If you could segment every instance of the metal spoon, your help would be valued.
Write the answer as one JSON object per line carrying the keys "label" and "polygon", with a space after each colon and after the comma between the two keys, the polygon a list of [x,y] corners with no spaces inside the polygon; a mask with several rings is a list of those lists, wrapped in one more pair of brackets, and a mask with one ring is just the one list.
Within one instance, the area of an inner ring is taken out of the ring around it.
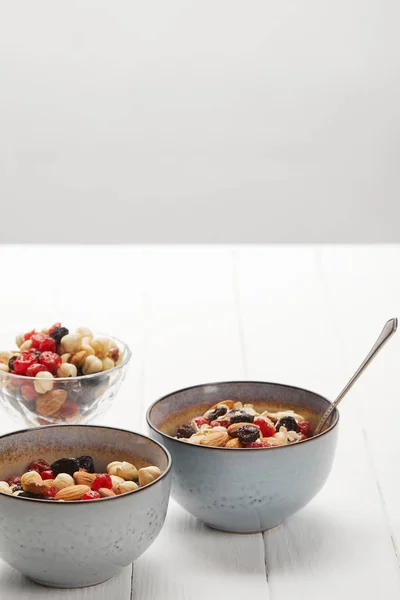
{"label": "metal spoon", "polygon": [[357,380],[378,353],[389,339],[397,330],[398,320],[397,318],[393,318],[388,320],[371,350],[353,376],[331,405],[328,408],[322,416],[318,423],[313,435],[320,433],[328,418]]}

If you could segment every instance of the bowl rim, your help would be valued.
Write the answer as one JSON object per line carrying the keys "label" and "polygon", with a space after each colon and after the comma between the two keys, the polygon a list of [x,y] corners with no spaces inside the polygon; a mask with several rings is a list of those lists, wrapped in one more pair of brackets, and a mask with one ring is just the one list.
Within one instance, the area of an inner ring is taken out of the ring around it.
{"label": "bowl rim", "polygon": [[166,468],[157,479],[147,484],[129,492],[111,497],[93,499],[87,502],[83,501],[70,500],[62,502],[52,502],[46,499],[21,497],[15,496],[0,491],[0,498],[5,497],[27,501],[45,503],[52,506],[61,505],[77,505],[81,506],[90,505],[95,502],[111,501],[129,496],[145,490],[158,483],[168,475],[172,468],[172,458],[168,449],[156,440],[141,433],[126,429],[102,425],[90,424],[52,424],[33,428],[27,428],[7,433],[0,436],[0,441],[10,436],[21,434],[35,430],[40,430],[51,428],[60,428],[64,429],[69,427],[105,429],[132,434],[155,444],[163,451],[167,458],[168,463]]}
{"label": "bowl rim", "polygon": [[150,429],[171,441],[183,445],[187,448],[193,448],[218,451],[229,451],[233,452],[254,451],[262,451],[281,450],[289,448],[294,448],[300,445],[316,440],[329,433],[338,425],[340,417],[337,407],[333,411],[334,420],[328,428],[320,433],[305,440],[302,440],[295,443],[269,447],[255,448],[232,448],[209,446],[194,444],[189,444],[171,436],[161,431],[152,424],[150,417],[151,412],[156,405],[170,397],[193,389],[214,386],[229,384],[254,384],[271,385],[309,393],[320,398],[331,405],[331,401],[317,393],[307,389],[296,386],[280,383],[255,380],[232,380],[230,381],[224,381],[199,384],[183,388],[160,397],[151,404],[146,412],[146,420]]}
{"label": "bowl rim", "polygon": [[[109,338],[115,341],[119,344],[123,346],[124,356],[123,361],[119,364],[105,371],[100,371],[96,373],[84,375],[79,375],[72,377],[54,377],[54,382],[75,382],[97,377],[103,374],[109,374],[121,369],[127,365],[132,357],[132,353],[127,343],[114,336],[99,332],[100,333],[96,333],[96,337],[100,336]],[[0,371],[0,378],[7,377],[26,380],[27,381],[37,381],[36,377],[15,374],[10,372]]]}

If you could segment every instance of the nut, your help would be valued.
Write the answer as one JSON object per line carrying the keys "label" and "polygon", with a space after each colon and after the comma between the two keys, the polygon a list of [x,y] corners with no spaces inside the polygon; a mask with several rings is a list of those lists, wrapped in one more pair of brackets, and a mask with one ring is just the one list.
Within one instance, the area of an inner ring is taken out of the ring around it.
{"label": "nut", "polygon": [[76,377],[77,375],[77,367],[73,364],[71,364],[67,362],[63,362],[60,366],[57,371],[57,376],[61,378],[70,377]]}
{"label": "nut", "polygon": [[87,354],[88,355],[93,355],[96,353],[91,345],[91,337],[83,337],[81,341],[81,350],[84,350]]}
{"label": "nut", "polygon": [[34,384],[35,389],[38,394],[43,394],[52,390],[53,388],[53,376],[50,372],[46,371],[41,371],[36,374]]}
{"label": "nut", "polygon": [[96,474],[92,473],[88,473],[84,471],[78,471],[74,473],[73,477],[77,485],[88,485],[90,488],[96,478]]}
{"label": "nut", "polygon": [[217,431],[204,436],[205,437],[200,442],[201,445],[210,446],[224,447],[229,440],[229,436],[228,433],[221,431]]}
{"label": "nut", "polygon": [[50,416],[58,411],[64,403],[67,397],[67,393],[66,390],[61,389],[59,390],[53,390],[42,395],[37,398],[36,403],[36,409],[37,413],[44,417]]}
{"label": "nut", "polygon": [[36,494],[42,494],[48,488],[44,484],[40,474],[35,471],[30,471],[23,474],[21,478],[21,485],[24,491]]}
{"label": "nut", "polygon": [[74,365],[77,369],[82,367],[88,354],[85,350],[80,350],[72,355],[69,361],[70,363]]}
{"label": "nut", "polygon": [[102,369],[102,361],[97,357],[93,355],[88,355],[90,356],[87,356],[84,362],[82,369],[83,374],[87,375],[88,374],[92,374],[100,372]]}
{"label": "nut", "polygon": [[48,335],[49,331],[49,328],[42,328],[41,331],[41,333],[43,333],[47,335]]}
{"label": "nut", "polygon": [[112,475],[110,476],[111,478],[113,487],[113,491],[116,493],[118,493],[118,489],[119,485],[125,482],[125,480],[123,478],[116,475]]}
{"label": "nut", "polygon": [[70,485],[72,486],[65,487],[56,493],[55,500],[63,500],[67,501],[80,500],[84,494],[90,491],[90,487],[86,485]]}
{"label": "nut", "polygon": [[226,443],[225,447],[228,448],[243,448],[243,445],[241,441],[237,438],[232,438]]}
{"label": "nut", "polygon": [[154,466],[150,466],[143,468],[139,469],[139,482],[141,486],[147,485],[148,484],[157,479],[161,475],[161,471],[158,467]]}
{"label": "nut", "polygon": [[21,344],[20,348],[21,352],[24,351],[30,350],[32,347],[32,340],[30,339],[28,339]]}
{"label": "nut", "polygon": [[11,495],[13,492],[11,488],[6,481],[0,481],[0,492]]}
{"label": "nut", "polygon": [[70,353],[63,353],[61,356],[62,363],[66,363],[70,361],[72,354]]}
{"label": "nut", "polygon": [[120,352],[118,347],[116,346],[112,346],[109,351],[108,353],[108,357],[112,359],[115,362],[117,362],[119,358]]}
{"label": "nut", "polygon": [[7,364],[8,364],[10,357],[11,359],[12,354],[11,352],[5,351],[0,351],[0,361],[2,361]]}
{"label": "nut", "polygon": [[78,327],[76,330],[76,334],[82,337],[83,338],[88,338],[92,339],[93,338],[93,334],[89,328],[85,327]]}
{"label": "nut", "polygon": [[45,487],[49,487],[54,485],[55,479],[45,479],[47,480],[43,480],[43,484]]}
{"label": "nut", "polygon": [[67,487],[70,487],[74,485],[74,480],[72,476],[66,473],[60,473],[55,479],[53,483],[54,486],[57,490],[57,492]]}
{"label": "nut", "polygon": [[99,492],[101,498],[116,496],[115,492],[113,490],[106,488],[99,488],[98,490],[98,494]]}
{"label": "nut", "polygon": [[133,480],[138,478],[138,471],[134,465],[128,462],[124,461],[114,461],[107,466],[107,473],[110,475],[116,475],[126,480]]}
{"label": "nut", "polygon": [[8,365],[2,362],[0,362],[0,371],[5,372],[9,372],[9,368]]}
{"label": "nut", "polygon": [[67,334],[62,338],[60,342],[64,349],[66,353],[74,353],[79,351],[81,347],[81,336],[77,334]]}
{"label": "nut", "polygon": [[228,410],[232,410],[234,405],[234,401],[232,400],[223,400],[225,401],[221,401],[213,405],[207,412],[216,408],[220,406],[225,406]]}
{"label": "nut", "polygon": [[[240,428],[238,427],[247,426],[250,424],[247,422],[238,422],[240,423],[235,423],[229,426],[227,430],[228,434],[232,437],[237,437],[237,430]],[[251,425],[259,428],[256,424],[255,426],[254,423],[251,423]]]}
{"label": "nut", "polygon": [[114,362],[111,358],[107,357],[102,360],[102,371],[105,371],[110,369],[114,367]]}
{"label": "nut", "polygon": [[112,342],[109,338],[101,337],[96,337],[98,338],[93,338],[91,341],[91,345],[93,348],[95,352],[97,357],[101,358],[105,358],[107,355],[111,347]]}
{"label": "nut", "polygon": [[129,492],[134,490],[138,488],[139,487],[135,482],[131,481],[125,481],[120,483],[116,491],[117,494],[121,494]]}
{"label": "nut", "polygon": [[19,349],[21,346],[24,342],[25,341],[24,334],[20,333],[19,335],[18,333],[15,340],[18,347]]}

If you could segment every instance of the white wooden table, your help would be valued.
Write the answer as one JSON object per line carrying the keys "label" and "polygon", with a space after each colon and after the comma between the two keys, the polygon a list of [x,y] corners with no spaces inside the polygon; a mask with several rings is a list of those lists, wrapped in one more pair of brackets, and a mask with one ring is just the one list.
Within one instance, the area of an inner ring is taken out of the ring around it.
{"label": "white wooden table", "polygon": [[[146,406],[160,395],[195,383],[246,378],[290,383],[312,389],[333,398],[367,353],[386,319],[400,314],[400,246],[191,247],[187,246],[107,247],[46,247],[0,246],[2,294],[0,324],[2,331],[20,331],[62,320],[66,325],[84,325],[116,335],[129,343],[134,354],[130,371],[112,410],[100,422],[144,431]],[[223,534],[208,529],[171,501],[165,527],[153,545],[133,566],[127,566],[117,578],[103,585],[84,590],[58,591],[37,586],[6,565],[0,562],[0,596],[1,600],[66,599],[204,600],[210,598],[285,600],[295,598],[335,600],[357,594],[362,600],[399,597],[400,494],[399,475],[400,443],[398,420],[400,334],[396,334],[342,405],[339,443],[333,471],[324,489],[307,507],[279,527],[263,535],[239,536]],[[16,427],[3,415],[0,428],[5,432]]]}

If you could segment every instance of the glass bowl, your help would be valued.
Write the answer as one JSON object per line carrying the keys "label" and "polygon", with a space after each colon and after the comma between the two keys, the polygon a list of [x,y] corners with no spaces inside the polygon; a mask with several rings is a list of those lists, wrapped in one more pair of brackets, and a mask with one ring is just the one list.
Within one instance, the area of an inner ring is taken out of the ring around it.
{"label": "glass bowl", "polygon": [[[125,376],[131,353],[129,348],[126,344],[114,337],[104,334],[95,334],[95,337],[99,336],[111,338],[119,349],[122,357],[121,363],[108,370],[93,374],[64,378],[53,378],[53,388],[46,395],[37,393],[34,386],[35,378],[17,375],[0,371],[0,401],[6,410],[13,418],[30,426],[37,426],[53,424],[87,423],[106,411],[111,405]],[[11,336],[0,336],[0,350],[15,350],[15,342]],[[66,398],[60,408],[57,407],[57,399]],[[56,390],[64,390],[67,395],[53,394]]]}

